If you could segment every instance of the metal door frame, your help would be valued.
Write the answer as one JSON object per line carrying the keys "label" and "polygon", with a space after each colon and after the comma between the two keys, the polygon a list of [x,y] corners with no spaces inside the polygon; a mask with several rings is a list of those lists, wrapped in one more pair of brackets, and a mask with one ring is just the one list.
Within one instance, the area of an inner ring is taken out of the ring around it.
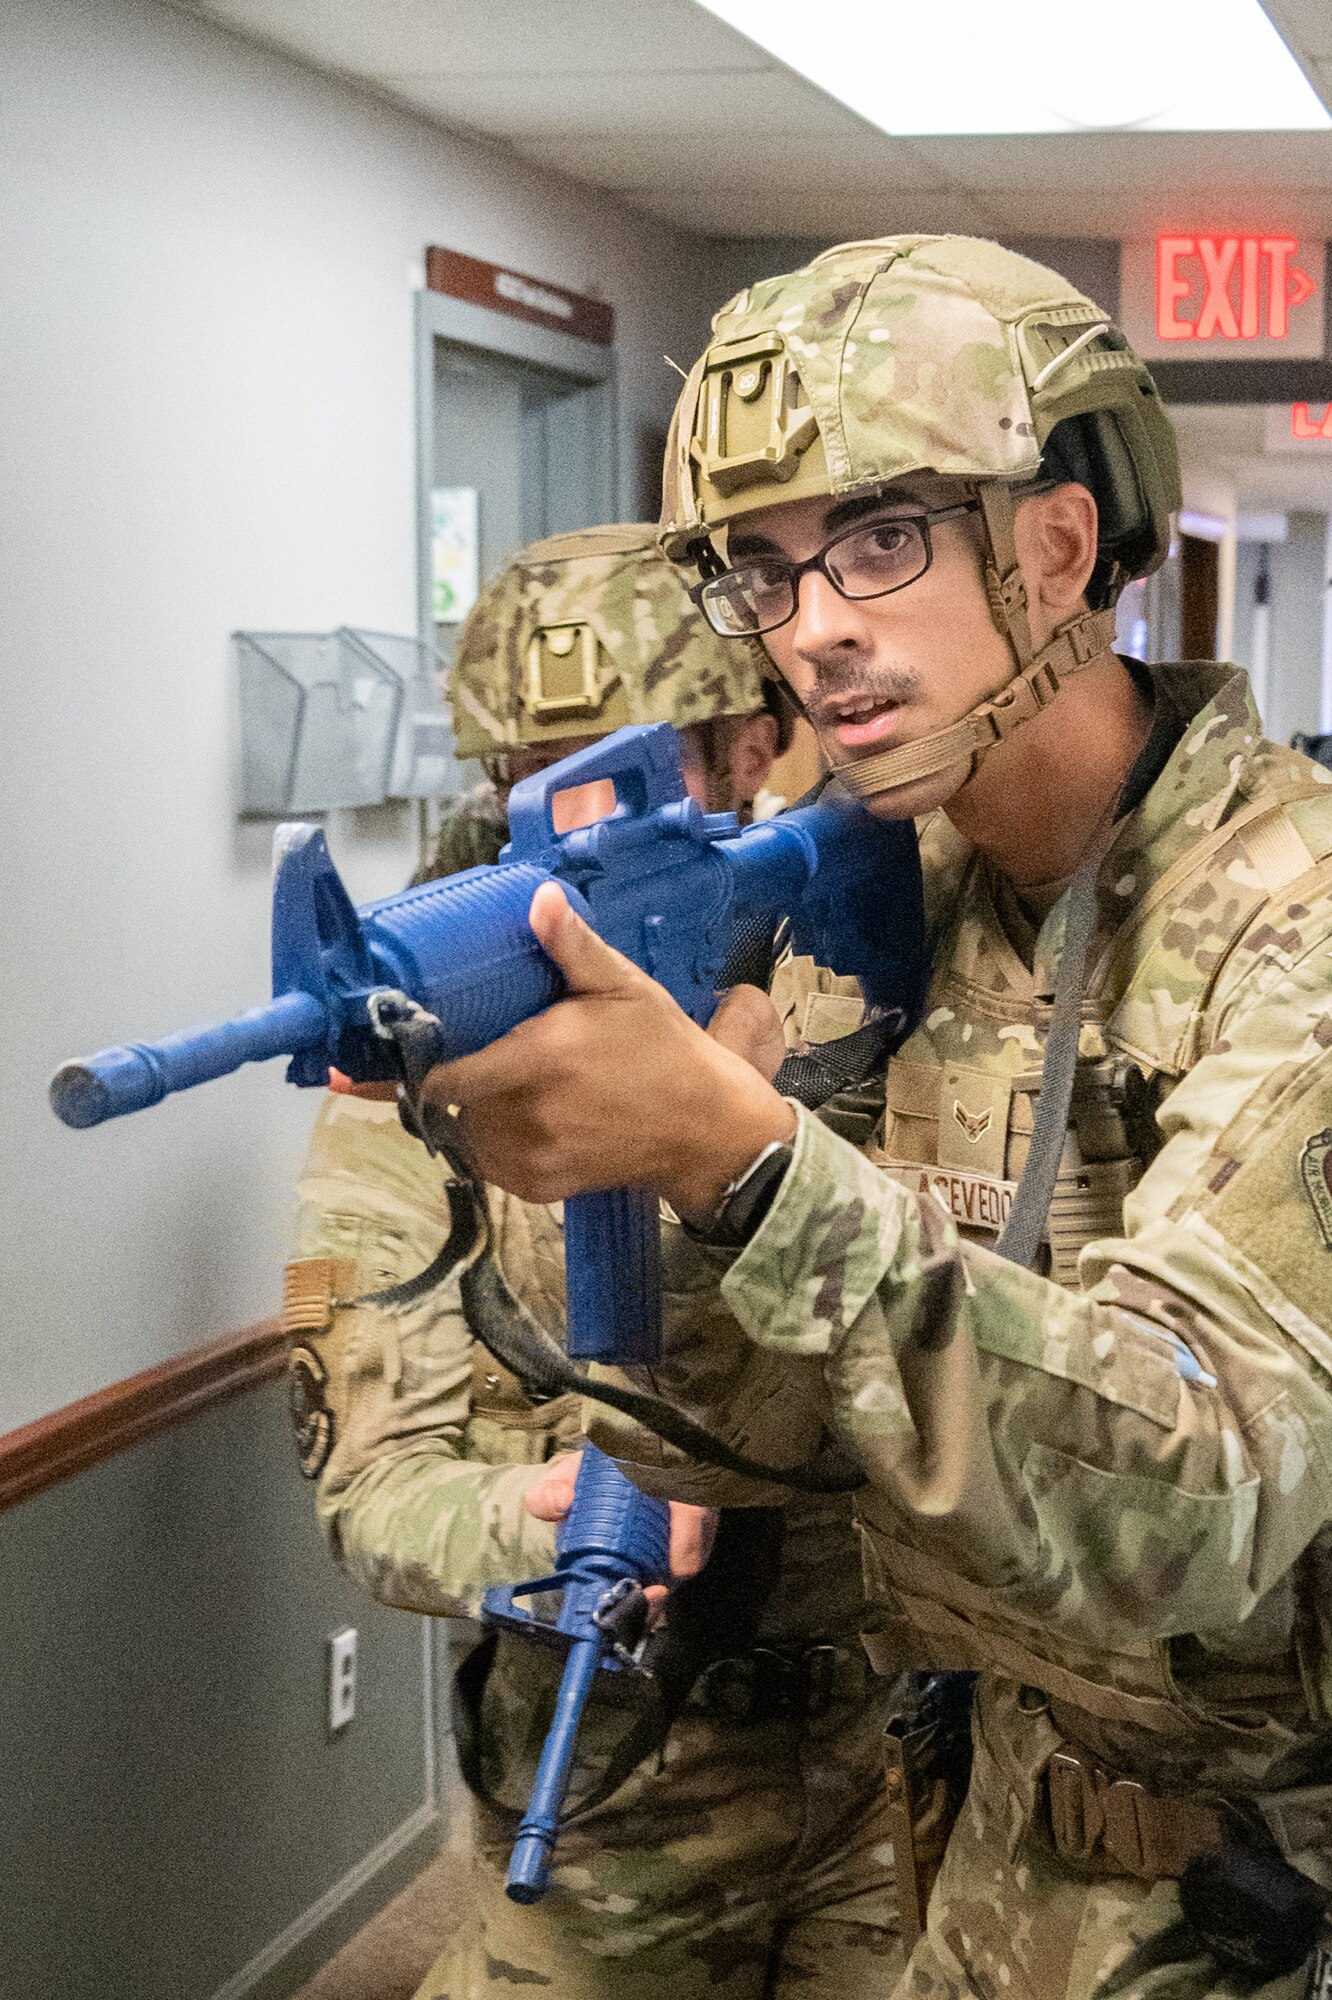
{"label": "metal door frame", "polygon": [[536,325],[488,308],[425,289],[416,292],[415,341],[417,422],[416,485],[418,633],[425,642],[433,645],[430,510],[430,494],[434,479],[435,408],[435,339],[441,338],[480,353],[525,362],[573,381],[588,389],[587,408],[602,473],[606,522],[618,519],[620,484],[614,348]]}

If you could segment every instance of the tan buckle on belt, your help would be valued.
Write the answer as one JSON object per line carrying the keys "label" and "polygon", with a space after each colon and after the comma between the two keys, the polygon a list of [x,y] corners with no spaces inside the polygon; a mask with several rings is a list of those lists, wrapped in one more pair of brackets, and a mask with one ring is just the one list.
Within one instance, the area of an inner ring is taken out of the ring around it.
{"label": "tan buckle on belt", "polygon": [[1069,1752],[1057,1752],[1049,1763],[1047,1782],[1052,1836],[1059,1855],[1082,1863],[1092,1860],[1099,1846],[1123,1871],[1152,1881],[1164,1872],[1165,1856],[1156,1850],[1154,1801],[1142,1785],[1131,1779],[1110,1779],[1105,1772]]}
{"label": "tan buckle on belt", "polygon": [[1115,1778],[1095,1764],[1064,1749],[1054,1754],[1047,1769],[1046,1783],[1052,1841],[1060,1857],[1086,1864],[1100,1856],[1116,1870],[1147,1881],[1180,1874],[1196,1855],[1217,1850],[1225,1840],[1222,1813],[1200,1799],[1154,1794],[1135,1779]]}
{"label": "tan buckle on belt", "polygon": [[1077,1861],[1090,1860],[1104,1829],[1104,1814],[1090,1773],[1077,1756],[1061,1751],[1052,1756],[1047,1773],[1047,1789],[1053,1843],[1061,1857]]}
{"label": "tan buckle on belt", "polygon": [[1158,1849],[1155,1838],[1154,1801],[1141,1784],[1133,1780],[1118,1779],[1105,1784],[1103,1799],[1106,1850],[1127,1872],[1140,1878],[1153,1881],[1166,1872],[1166,1856]]}

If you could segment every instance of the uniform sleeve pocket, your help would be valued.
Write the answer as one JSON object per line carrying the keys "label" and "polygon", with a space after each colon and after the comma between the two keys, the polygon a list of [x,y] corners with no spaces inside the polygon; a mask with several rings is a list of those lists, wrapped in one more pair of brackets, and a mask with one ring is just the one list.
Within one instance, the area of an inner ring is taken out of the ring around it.
{"label": "uniform sleeve pocket", "polygon": [[1328,1332],[1332,1289],[1332,1053],[1277,1073],[1270,1088],[1256,1094],[1243,1113],[1221,1136],[1193,1204],[1199,1217],[1236,1251],[1234,1263],[1259,1302],[1325,1373],[1332,1373],[1332,1336]]}
{"label": "uniform sleeve pocket", "polygon": [[972,1334],[978,1348],[1001,1359],[1025,1365],[1078,1386],[1111,1403],[1133,1411],[1168,1431],[1178,1422],[1182,1382],[1195,1367],[1193,1358],[1176,1337],[1126,1311],[1103,1308],[1089,1312],[1087,1296],[1072,1292],[1060,1294],[1045,1281],[1003,1265],[1005,1309],[972,1314]]}
{"label": "uniform sleeve pocket", "polygon": [[1022,1478],[1038,1522],[1041,1569],[1053,1581],[1058,1578],[1068,1590],[1059,1610],[1061,1625],[1070,1617],[1102,1628],[1107,1616],[1160,1636],[1205,1630],[1231,1620],[1233,1605],[1247,1594],[1259,1483],[1255,1475],[1213,1492],[1188,1491],[1173,1483],[1126,1472],[1107,1472],[1048,1445],[1034,1442],[1023,1459]]}

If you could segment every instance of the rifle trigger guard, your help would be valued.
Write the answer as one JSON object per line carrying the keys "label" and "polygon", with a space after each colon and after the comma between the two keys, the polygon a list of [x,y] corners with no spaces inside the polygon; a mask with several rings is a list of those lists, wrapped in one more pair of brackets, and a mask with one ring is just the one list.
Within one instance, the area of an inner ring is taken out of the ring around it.
{"label": "rifle trigger guard", "polygon": [[642,1586],[629,1576],[616,1581],[602,1596],[593,1613],[593,1623],[607,1639],[616,1658],[625,1666],[649,1679],[652,1671],[643,1664],[642,1653],[648,1625],[649,1606]]}

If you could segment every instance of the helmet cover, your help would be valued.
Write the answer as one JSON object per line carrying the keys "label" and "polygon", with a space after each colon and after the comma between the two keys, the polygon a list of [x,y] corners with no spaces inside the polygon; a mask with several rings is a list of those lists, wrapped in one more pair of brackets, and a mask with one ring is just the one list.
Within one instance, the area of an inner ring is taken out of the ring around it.
{"label": "helmet cover", "polygon": [[756,642],[726,640],[714,634],[689,599],[682,576],[662,555],[652,524],[630,524],[592,528],[545,539],[524,549],[482,593],[462,629],[447,683],[459,756],[488,756],[515,746],[605,735],[626,724],[668,721],[680,727],[717,716],[749,713],[763,705],[766,656]]}
{"label": "helmet cover", "polygon": [[[1169,549],[1169,514],[1181,503],[1175,437],[1151,376],[1104,311],[1058,274],[991,241],[955,236],[905,236],[836,246],[794,273],[756,283],[730,301],[714,318],[712,339],[679,397],[665,465],[662,542],[674,559],[684,559],[745,513],[809,494],[849,495],[919,472],[1020,486],[1042,474],[1083,479],[1097,497],[1108,591],[1158,566]],[[1043,467],[1047,444],[1060,424],[1063,430]]]}

